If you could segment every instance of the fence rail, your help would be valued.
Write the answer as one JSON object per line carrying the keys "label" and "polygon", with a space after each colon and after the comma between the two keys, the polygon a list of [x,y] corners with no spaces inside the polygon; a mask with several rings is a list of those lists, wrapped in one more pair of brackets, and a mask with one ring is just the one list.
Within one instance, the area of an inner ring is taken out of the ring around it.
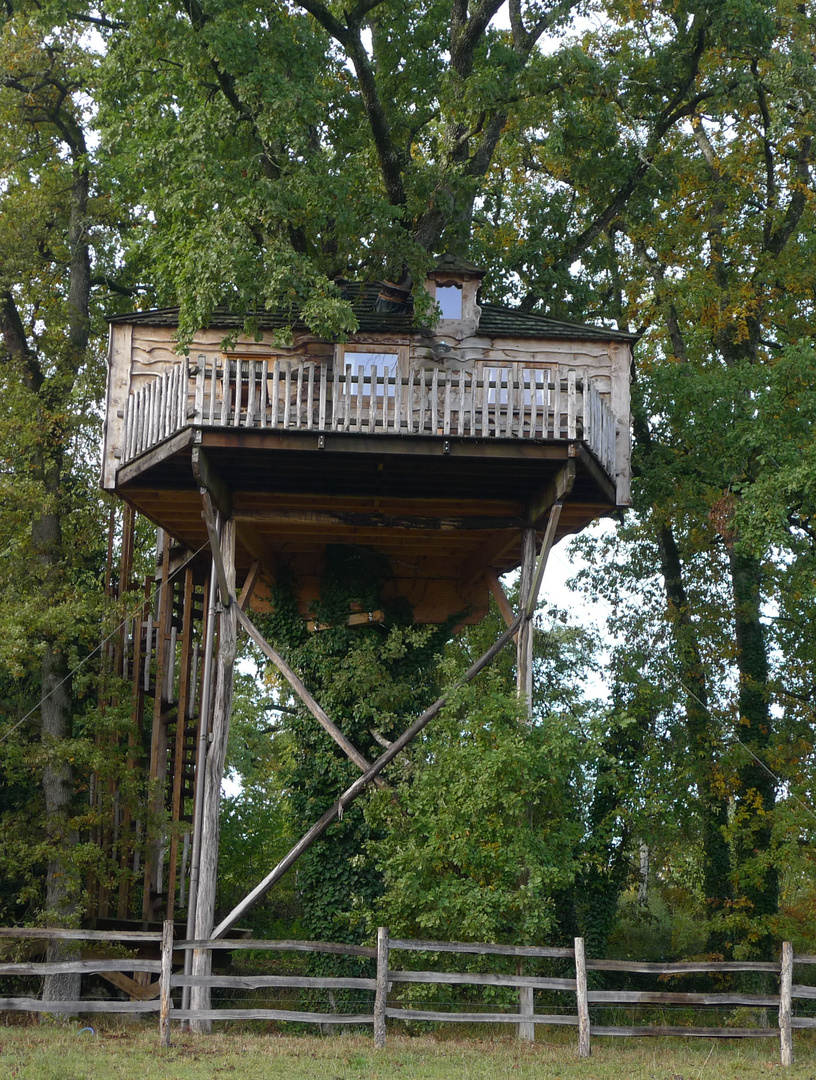
{"label": "fence rail", "polygon": [[121,461],[128,462],[188,425],[365,434],[432,435],[483,438],[585,440],[612,479],[615,475],[615,418],[593,379],[584,377],[581,370],[562,366],[523,369],[517,379],[509,369],[485,366],[481,372],[418,368],[405,377],[394,368],[328,365],[311,362],[211,359],[201,356],[194,365],[185,359],[130,394],[125,406]]}
{"label": "fence rail", "polygon": [[[169,1044],[170,1021],[272,1020],[307,1023],[373,1025],[375,1046],[385,1046],[387,1021],[516,1024],[521,1037],[532,1038],[535,1025],[564,1025],[578,1028],[579,1056],[589,1056],[592,1036],[674,1036],[730,1038],[779,1037],[782,1065],[793,1063],[792,1030],[816,1028],[816,1017],[793,1017],[793,1000],[816,1000],[816,987],[793,982],[793,965],[815,965],[816,955],[795,955],[789,942],[783,944],[780,962],[707,962],[653,963],[585,959],[583,938],[576,938],[574,948],[551,948],[390,938],[386,928],[379,928],[377,947],[290,940],[225,940],[173,941],[173,923],[166,922],[162,933],[0,928],[0,938],[39,941],[51,939],[81,942],[155,947],[161,959],[95,958],[45,962],[0,962],[0,977],[61,974],[158,973],[157,1000],[103,1000],[44,1001],[28,996],[0,998],[0,1011],[83,1013],[158,1013],[162,1045]],[[298,975],[187,975],[172,972],[173,953],[195,949],[318,952],[376,959],[376,977],[309,977]],[[172,990],[192,986],[250,991],[262,989],[357,990],[374,994],[373,1010],[362,1013],[326,1012],[268,1008],[174,1008]],[[633,1005],[738,1006],[759,1009],[778,1008],[778,1027],[646,1026],[603,1025],[590,1022],[589,1008]],[[708,993],[641,990],[589,990],[587,970],[667,976],[700,973],[758,972],[779,977],[779,994],[752,994],[735,991]],[[394,952],[572,960],[575,977],[404,969],[392,963]],[[519,1011],[489,1012],[432,1010],[408,1007],[394,995],[394,986],[502,987],[518,991]],[[575,1013],[535,1012],[533,994],[537,989],[568,994],[575,1002]]]}

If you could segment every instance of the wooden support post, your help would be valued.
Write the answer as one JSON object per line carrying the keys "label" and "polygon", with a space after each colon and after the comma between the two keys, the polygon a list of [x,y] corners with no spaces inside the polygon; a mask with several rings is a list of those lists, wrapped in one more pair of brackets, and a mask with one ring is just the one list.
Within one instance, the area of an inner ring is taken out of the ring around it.
{"label": "wooden support post", "polygon": [[218,583],[221,604],[225,608],[229,608],[234,592],[234,575],[231,588],[220,544],[215,512],[210,494],[206,488],[201,488],[201,494],[203,505],[203,516],[206,525]]}
{"label": "wooden support post", "polygon": [[[365,773],[371,768],[370,763],[349,741],[331,720],[294,671],[267,641],[238,604],[237,619],[241,626],[261,650],[275,665],[315,718],[352,761]],[[380,786],[384,786],[384,782],[379,777],[374,781]]]}
{"label": "wooden support post", "polygon": [[388,987],[389,939],[389,930],[385,927],[378,927],[376,986],[374,1008],[374,1045],[376,1049],[384,1049],[386,1042],[386,1010]]}
{"label": "wooden support post", "polygon": [[172,960],[173,946],[174,924],[172,919],[166,919],[163,924],[161,951],[160,996],[159,1026],[160,1032],[160,1043],[162,1047],[170,1047],[170,1011],[172,1006],[171,993]]}
{"label": "wooden support post", "polygon": [[[192,845],[191,853],[189,895],[186,934],[188,940],[192,940],[195,935],[204,793],[212,681],[213,656],[216,618],[215,599],[216,572],[213,562],[205,602],[206,620],[198,729],[195,775]],[[184,975],[192,974],[192,950],[185,950]],[[184,986],[182,994],[182,1008],[187,1011],[190,1001],[190,987]]]}
{"label": "wooden support post", "polygon": [[780,982],[779,1021],[781,1052],[781,1066],[791,1066],[794,1062],[791,1024],[792,1012],[793,945],[789,942],[783,942],[782,949]]}
{"label": "wooden support post", "polygon": [[[171,611],[172,586],[169,579],[170,536],[160,528],[158,542],[161,546],[161,572],[159,590],[158,616],[156,630],[154,702],[149,771],[148,821],[147,826],[149,839],[144,873],[142,910],[144,919],[153,920],[158,902],[158,886],[161,868],[160,864],[163,848],[162,837],[150,835],[160,818],[164,804],[164,786],[166,775],[166,761],[167,737],[163,707],[163,690],[165,675],[167,637]],[[150,641],[146,647],[146,665],[150,664]]]}
{"label": "wooden support post", "polygon": [[[211,739],[207,755],[204,782],[199,872],[196,905],[195,936],[198,940],[210,938],[214,920],[218,857],[220,799],[230,724],[237,636],[237,604],[230,603],[220,616],[215,690]],[[227,600],[234,594],[235,582],[235,523],[228,519],[224,523],[218,550],[224,569]],[[210,975],[212,953],[207,950],[194,950],[192,975]],[[191,1008],[210,1009],[210,986],[192,988]],[[210,1031],[210,1021],[193,1021],[195,1030]]]}
{"label": "wooden support post", "polygon": [[[144,694],[141,676],[142,654],[142,634],[147,618],[147,597],[149,593],[149,581],[144,584],[145,602],[133,621],[133,643],[131,691],[131,731],[128,737],[127,772],[134,772],[138,754],[137,747],[140,746],[143,723]],[[120,881],[117,917],[123,919],[127,917],[130,910],[135,878],[136,838],[129,804],[126,804],[123,820],[122,831],[124,836],[120,864],[121,876]]]}
{"label": "wooden support post", "polygon": [[357,779],[307,832],[281,861],[213,930],[211,937],[215,939],[222,937],[259,899],[263,897],[299,858],[328,828],[335,818],[339,816],[390,762],[394,760],[415,737],[445,706],[452,691],[472,681],[494,658],[514,636],[522,620],[520,614],[501,636],[468,670],[454,687],[440,698],[427,710],[397,739],[380,755],[367,772]]}
{"label": "wooden support post", "polygon": [[519,588],[519,611],[525,616],[519,629],[517,640],[517,692],[519,699],[525,702],[528,722],[532,719],[533,653],[533,625],[531,616],[526,613],[534,576],[536,553],[536,534],[533,528],[525,528],[522,532],[521,570]]}
{"label": "wooden support post", "polygon": [[575,952],[576,994],[579,1042],[578,1053],[579,1058],[588,1058],[591,1052],[587,986],[587,975],[584,938],[576,937],[574,942]]}
{"label": "wooden support post", "polygon": [[557,501],[551,509],[545,534],[540,551],[527,601],[525,612],[528,617],[532,617],[537,603],[544,572],[550,551],[554,543],[562,508],[562,501]]}
{"label": "wooden support post", "polygon": [[185,573],[183,599],[181,656],[174,753],[174,770],[172,789],[172,824],[168,878],[166,913],[167,918],[173,918],[175,903],[177,876],[179,831],[178,827],[181,817],[182,803],[183,763],[191,662],[192,628],[192,614],[194,595],[194,584],[192,567],[188,567]]}

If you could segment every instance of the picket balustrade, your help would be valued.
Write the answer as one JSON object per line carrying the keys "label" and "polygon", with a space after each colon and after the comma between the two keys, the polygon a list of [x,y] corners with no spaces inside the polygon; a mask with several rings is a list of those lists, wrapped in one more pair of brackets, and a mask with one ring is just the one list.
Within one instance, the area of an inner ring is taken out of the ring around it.
{"label": "picket balustrade", "polygon": [[510,369],[485,366],[481,372],[418,368],[405,375],[392,368],[329,365],[287,360],[246,360],[201,357],[193,365],[186,359],[133,390],[126,401],[121,459],[127,463],[188,425],[292,431],[341,432],[356,434],[585,441],[611,479],[615,476],[615,419],[596,382],[575,367],[524,368],[517,378]]}

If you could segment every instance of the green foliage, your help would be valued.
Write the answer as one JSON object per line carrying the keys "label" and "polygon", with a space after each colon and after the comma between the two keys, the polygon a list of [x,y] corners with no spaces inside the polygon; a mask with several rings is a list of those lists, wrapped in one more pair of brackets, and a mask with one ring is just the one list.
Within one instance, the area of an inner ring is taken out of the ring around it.
{"label": "green foliage", "polygon": [[[320,600],[313,614],[322,629],[310,634],[295,604],[293,591],[280,583],[273,594],[274,612],[259,621],[270,641],[282,650],[336,725],[369,761],[381,751],[377,738],[393,739],[436,695],[434,660],[446,630],[411,626],[410,612],[384,603],[380,592],[391,571],[386,562],[365,549],[339,547],[328,550]],[[329,832],[298,863],[297,888],[302,906],[301,925],[305,936],[322,940],[358,942],[367,935],[366,913],[381,890],[381,878],[366,848],[373,831],[359,802],[351,806]],[[360,773],[305,709],[292,699],[274,672],[266,677],[287,709],[280,720],[289,748],[280,777],[287,790],[293,826],[298,835],[311,825]],[[352,610],[386,610],[386,624],[349,628],[345,623]],[[345,971],[350,961],[330,957],[314,960],[315,971]]]}
{"label": "green foliage", "polygon": [[443,713],[423,735],[402,766],[395,793],[381,792],[368,803],[367,820],[384,835],[369,844],[384,875],[385,893],[374,914],[397,935],[446,940],[504,941],[534,944],[546,940],[555,923],[554,896],[572,883],[575,871],[574,852],[580,840],[580,822],[570,810],[569,780],[579,758],[574,738],[556,724],[529,726],[522,724],[518,703],[497,672],[483,674],[476,683],[457,691]]}

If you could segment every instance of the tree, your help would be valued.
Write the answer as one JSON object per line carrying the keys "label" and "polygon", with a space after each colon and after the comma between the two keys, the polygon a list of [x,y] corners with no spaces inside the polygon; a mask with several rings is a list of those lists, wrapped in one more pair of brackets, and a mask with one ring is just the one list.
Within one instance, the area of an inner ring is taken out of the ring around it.
{"label": "tree", "polygon": [[[434,251],[483,256],[493,266],[495,292],[520,291],[527,308],[541,302],[554,314],[585,314],[587,293],[571,270],[577,259],[604,260],[606,231],[635,193],[653,182],[652,162],[669,133],[713,92],[696,85],[713,18],[706,8],[694,16],[677,13],[644,57],[633,49],[565,47],[552,56],[541,50],[569,23],[573,5],[511,2],[506,30],[495,22],[502,0],[425,0],[409,4],[364,0],[348,9],[317,1],[262,9],[236,2],[147,5],[123,0],[111,9],[128,27],[110,40],[102,124],[109,151],[127,161],[129,198],[149,211],[129,245],[149,269],[162,302],[180,302],[182,340],[207,319],[218,302],[242,312],[281,306],[320,333],[344,335],[356,325],[333,280],[339,275],[413,282],[419,318],[430,315],[421,284]],[[626,79],[645,87],[642,116],[630,118],[615,94]]]}
{"label": "tree", "polygon": [[[808,11],[782,4],[774,11],[748,4],[738,25],[715,9],[709,28],[718,48],[699,68],[699,80],[711,91],[665,143],[654,163],[662,181],[649,206],[632,202],[616,222],[610,248],[624,321],[629,311],[650,328],[638,358],[635,423],[639,477],[636,504],[640,512],[625,534],[645,546],[646,569],[639,550],[625,572],[631,582],[660,574],[664,596],[653,612],[672,627],[675,691],[663,708],[683,702],[685,743],[697,765],[693,788],[704,840],[705,897],[715,919],[710,944],[718,952],[736,943],[768,953],[777,913],[778,875],[773,822],[777,793],[778,738],[786,726],[775,719],[775,658],[764,605],[776,600],[781,567],[765,534],[746,528],[754,485],[768,493],[768,474],[778,472],[773,449],[789,424],[779,402],[774,368],[809,325],[813,280],[810,272],[812,177],[811,34]],[[650,656],[641,654],[644,672],[653,666]],[[650,634],[660,637],[659,625],[652,621]]]}
{"label": "tree", "polygon": [[[89,91],[98,59],[82,39],[82,26],[69,20],[55,25],[36,6],[7,4],[0,22],[0,124],[2,128],[0,207],[0,381],[3,403],[0,531],[3,545],[0,680],[13,690],[6,699],[14,723],[4,732],[6,766],[19,794],[11,797],[11,821],[26,819],[35,831],[16,831],[10,851],[25,852],[18,868],[25,879],[35,866],[45,867],[44,898],[27,883],[29,901],[40,900],[45,918],[63,924],[79,917],[83,871],[94,856],[80,848],[80,828],[89,824],[78,812],[78,793],[93,766],[93,743],[84,738],[92,700],[72,669],[98,642],[106,532],[104,507],[96,489],[95,460],[104,360],[100,345],[99,308],[113,260],[107,228],[111,222],[110,199],[101,188],[89,143]],[[73,977],[48,976],[45,996],[76,998]],[[37,795],[23,777],[33,766],[41,790]]]}

